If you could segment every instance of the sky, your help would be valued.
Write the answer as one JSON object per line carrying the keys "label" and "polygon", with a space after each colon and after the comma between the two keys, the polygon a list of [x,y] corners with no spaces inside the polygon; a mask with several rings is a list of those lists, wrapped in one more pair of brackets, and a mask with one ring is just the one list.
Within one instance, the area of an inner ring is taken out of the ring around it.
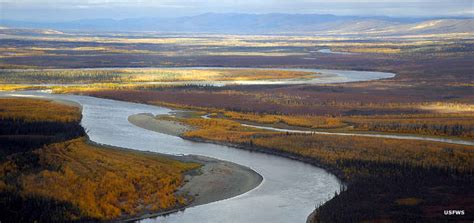
{"label": "sky", "polygon": [[6,19],[30,21],[63,21],[104,18],[115,19],[146,17],[171,17],[188,16],[211,12],[218,13],[286,13],[350,15],[367,16],[418,17],[474,17],[474,0],[361,0],[241,0],[113,0],[0,0],[0,19]]}

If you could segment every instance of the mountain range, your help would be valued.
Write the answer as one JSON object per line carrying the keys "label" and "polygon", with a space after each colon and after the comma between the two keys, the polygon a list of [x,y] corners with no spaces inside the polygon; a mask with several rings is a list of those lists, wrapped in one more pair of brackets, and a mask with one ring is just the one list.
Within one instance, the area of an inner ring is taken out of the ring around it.
{"label": "mountain range", "polygon": [[341,16],[313,14],[260,14],[208,13],[194,16],[171,18],[156,17],[152,18],[137,18],[117,20],[111,19],[94,19],[60,22],[31,22],[0,19],[0,26],[9,28],[50,29],[65,31],[99,31],[142,32],[140,31],[167,33],[211,33],[234,34],[302,34],[306,33],[319,34],[343,34],[352,35],[362,34],[385,35],[397,35],[459,33],[474,33],[474,18],[402,18],[380,17]]}

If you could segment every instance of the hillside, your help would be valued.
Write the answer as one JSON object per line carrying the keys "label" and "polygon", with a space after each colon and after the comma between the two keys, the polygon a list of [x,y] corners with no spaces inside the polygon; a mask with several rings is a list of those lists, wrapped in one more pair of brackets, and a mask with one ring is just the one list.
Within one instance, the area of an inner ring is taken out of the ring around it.
{"label": "hillside", "polygon": [[174,193],[183,182],[183,172],[199,167],[199,164],[178,161],[163,156],[135,151],[101,147],[87,143],[84,130],[79,124],[81,117],[79,108],[44,100],[7,98],[0,98],[0,185],[0,222],[60,222],[83,221],[101,221],[139,216],[144,213],[165,211],[189,203],[186,197]]}
{"label": "hillside", "polygon": [[[155,17],[151,18],[136,18],[119,20],[107,19],[91,19],[63,22],[49,23],[26,22],[7,20],[0,20],[0,26],[41,29],[73,30],[102,31],[119,31],[123,32],[136,31],[143,31],[167,33],[219,33],[242,34],[283,33],[287,34],[302,33],[325,34],[379,34],[388,35],[411,34],[437,34],[474,32],[474,19],[468,18],[439,18],[425,19],[381,17],[340,16],[312,14],[229,14],[207,13],[195,16],[168,18]],[[45,34],[57,33],[51,30],[43,30]],[[1,33],[7,33],[9,29],[1,29]]]}

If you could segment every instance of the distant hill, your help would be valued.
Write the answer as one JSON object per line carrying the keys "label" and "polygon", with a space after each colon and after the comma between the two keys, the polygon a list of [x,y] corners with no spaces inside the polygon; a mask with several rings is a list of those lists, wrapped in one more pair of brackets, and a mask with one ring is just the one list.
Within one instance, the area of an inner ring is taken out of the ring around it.
{"label": "distant hill", "polygon": [[340,16],[312,14],[237,14],[227,13],[223,14],[213,13],[208,13],[195,16],[172,18],[138,18],[118,20],[106,19],[97,19],[52,23],[27,22],[7,20],[0,20],[0,26],[10,27],[44,29],[54,29],[64,31],[76,30],[95,31],[145,31],[171,33],[217,33],[240,34],[299,34],[303,33],[326,34],[371,34],[386,35],[409,34],[422,34],[457,33],[474,32],[474,18],[421,19],[380,17]]}
{"label": "distant hill", "polygon": [[56,30],[50,29],[41,29],[21,28],[14,28],[4,27],[0,27],[0,34],[19,35],[61,35],[65,33]]}

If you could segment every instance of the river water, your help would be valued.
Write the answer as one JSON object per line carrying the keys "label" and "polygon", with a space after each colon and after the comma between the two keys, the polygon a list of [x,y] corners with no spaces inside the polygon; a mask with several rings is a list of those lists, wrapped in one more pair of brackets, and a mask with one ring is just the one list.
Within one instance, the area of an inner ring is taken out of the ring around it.
{"label": "river water", "polygon": [[253,152],[212,144],[191,142],[177,137],[158,133],[139,128],[128,122],[128,116],[139,113],[166,114],[172,110],[161,107],[82,96],[68,95],[55,95],[39,92],[17,92],[13,93],[0,93],[0,96],[20,96],[50,98],[73,101],[79,103],[83,106],[83,114],[82,125],[86,130],[91,140],[98,143],[138,150],[149,151],[168,154],[195,154],[225,160],[249,167],[263,176],[263,181],[257,188],[236,197],[203,205],[192,207],[180,212],[164,217],[143,220],[143,222],[191,222],[195,223],[204,222],[237,222],[241,223],[256,222],[304,222],[309,214],[319,205],[330,199],[340,187],[340,183],[337,178],[324,170],[304,163],[276,156]]}

